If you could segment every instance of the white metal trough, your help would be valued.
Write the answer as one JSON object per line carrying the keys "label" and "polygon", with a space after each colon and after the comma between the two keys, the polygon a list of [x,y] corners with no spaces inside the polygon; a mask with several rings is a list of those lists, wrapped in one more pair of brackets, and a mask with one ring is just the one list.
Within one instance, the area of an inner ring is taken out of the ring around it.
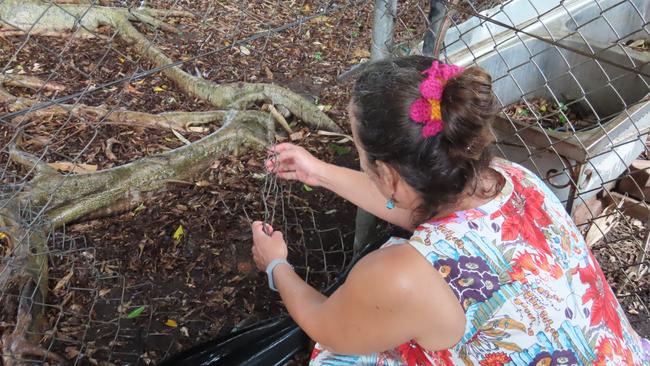
{"label": "white metal trough", "polygon": [[[521,163],[540,175],[559,198],[564,201],[569,211],[619,177],[645,148],[645,143],[650,127],[650,79],[608,63],[565,49],[566,47],[650,74],[650,52],[641,52],[626,46],[625,41],[637,39],[650,39],[650,33],[644,29],[650,20],[650,2],[646,0],[632,0],[625,2],[614,0],[580,0],[568,2],[522,26],[525,31],[560,43],[560,46],[502,28],[497,35],[492,28],[487,38],[485,28],[473,26],[461,36],[474,42],[463,47],[455,47],[456,52],[446,54],[448,61],[463,65],[479,64],[493,75],[495,93],[503,106],[542,97],[551,101],[565,103],[569,100],[574,108],[590,111],[598,121],[593,127],[576,131],[568,126],[565,130],[551,130],[502,115],[494,125],[501,153],[511,160]],[[445,38],[453,43],[458,37],[458,30]]]}

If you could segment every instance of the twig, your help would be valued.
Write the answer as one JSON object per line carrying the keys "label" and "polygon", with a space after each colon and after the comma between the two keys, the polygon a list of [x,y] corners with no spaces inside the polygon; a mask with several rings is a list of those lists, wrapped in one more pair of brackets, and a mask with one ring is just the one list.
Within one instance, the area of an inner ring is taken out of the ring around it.
{"label": "twig", "polygon": [[262,108],[262,110],[268,110],[271,115],[274,119],[288,134],[292,134],[293,132],[291,128],[285,118],[277,110],[272,104],[264,104]]}

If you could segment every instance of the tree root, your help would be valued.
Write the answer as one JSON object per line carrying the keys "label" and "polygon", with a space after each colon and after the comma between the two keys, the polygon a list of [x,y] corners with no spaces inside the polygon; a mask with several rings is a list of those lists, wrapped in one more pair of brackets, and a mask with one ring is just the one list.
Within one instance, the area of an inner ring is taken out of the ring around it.
{"label": "tree root", "polygon": [[[15,0],[4,0],[0,5],[0,18],[18,30],[35,34],[46,32],[69,31],[75,29],[75,24],[79,22],[79,31],[92,33],[102,25],[108,25],[117,30],[119,36],[128,43],[133,44],[138,51],[157,67],[162,67],[172,64],[172,60],[150,41],[131,24],[131,20],[147,21],[156,16],[180,15],[173,11],[144,9],[130,12],[126,9],[78,5],[59,5],[53,8],[37,2]],[[184,72],[180,67],[164,68],[162,73],[177,84],[182,90],[190,95],[207,101],[219,109],[245,109],[256,102],[269,102],[286,107],[296,116],[314,128],[340,132],[340,128],[325,114],[314,105],[297,94],[283,87],[274,84],[252,83],[217,84]],[[154,22],[156,26],[161,26],[159,22]],[[2,28],[4,23],[0,23]]]}
{"label": "tree root", "polygon": [[[183,132],[195,132],[204,133],[209,129],[200,126],[213,123],[222,123],[230,112],[222,110],[197,112],[166,112],[155,114],[125,110],[113,110],[103,107],[88,106],[83,104],[67,105],[62,104],[32,111],[13,119],[12,122],[15,126],[19,126],[27,120],[70,115],[75,117],[84,122],[101,123],[139,128],[147,128],[167,130],[172,129]],[[239,111],[241,118],[261,119],[264,114],[256,111]],[[36,101],[27,102],[23,99],[19,102],[23,107]],[[15,105],[9,108],[19,110],[24,108],[15,109]]]}
{"label": "tree root", "polygon": [[211,134],[191,144],[160,154],[146,157],[125,165],[93,173],[63,176],[36,157],[20,150],[14,146],[10,148],[10,159],[28,168],[34,177],[21,194],[20,200],[28,200],[38,207],[47,207],[46,215],[55,227],[76,220],[106,207],[110,207],[116,202],[126,199],[134,206],[142,202],[142,194],[163,189],[167,180],[177,179],[188,179],[205,169],[218,155],[235,152],[247,147],[260,148],[266,146],[274,131],[273,121],[266,113],[250,111],[244,112],[233,111],[225,113],[223,126]]}
{"label": "tree root", "polygon": [[16,300],[12,301],[11,296],[4,296],[2,311],[11,311],[16,308],[16,322],[12,332],[5,332],[0,339],[3,365],[7,366],[22,365],[26,356],[35,356],[62,365],[66,363],[64,359],[57,355],[52,353],[37,345],[39,341],[39,334],[47,323],[41,304],[45,303],[47,292],[47,284],[46,227],[38,222],[32,222],[26,225],[25,220],[21,215],[19,206],[11,201],[3,201],[0,211],[0,227],[8,249],[5,256],[1,258],[0,273],[0,293],[8,294],[12,288],[18,290]]}
{"label": "tree root", "polygon": [[65,86],[52,82],[46,82],[37,77],[33,76],[24,75],[4,74],[0,74],[0,83],[5,85],[30,89],[37,91],[41,90],[56,91],[65,91]]}

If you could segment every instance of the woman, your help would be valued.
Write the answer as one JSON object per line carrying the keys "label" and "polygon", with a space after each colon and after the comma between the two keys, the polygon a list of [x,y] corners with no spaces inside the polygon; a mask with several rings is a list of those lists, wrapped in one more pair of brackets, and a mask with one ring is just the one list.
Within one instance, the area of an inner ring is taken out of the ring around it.
{"label": "woman", "polygon": [[282,144],[275,147],[276,158],[266,166],[283,178],[326,188],[385,220],[414,232],[410,240],[393,240],[356,263],[344,284],[327,299],[303,281],[286,261],[287,248],[281,233],[256,221],[253,225],[253,256],[260,270],[268,270],[271,285],[277,288],[291,316],[317,344],[312,356],[311,365],[649,365],[649,344],[632,329],[598,265],[561,203],[538,178],[517,164],[493,157],[490,125],[497,111],[489,74],[478,67],[464,69],[419,56],[376,62],[366,69],[355,84],[349,109],[352,130],[363,173],[323,163],[298,146]]}

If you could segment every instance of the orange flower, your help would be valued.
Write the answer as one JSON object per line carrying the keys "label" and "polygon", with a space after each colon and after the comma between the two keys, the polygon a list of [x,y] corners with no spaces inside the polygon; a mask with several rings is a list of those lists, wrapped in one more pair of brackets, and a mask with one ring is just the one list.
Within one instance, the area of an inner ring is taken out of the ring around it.
{"label": "orange flower", "polygon": [[480,365],[483,366],[501,366],[511,361],[511,360],[510,356],[509,356],[503,352],[500,352],[496,353],[492,353],[488,354],[480,361]]}

